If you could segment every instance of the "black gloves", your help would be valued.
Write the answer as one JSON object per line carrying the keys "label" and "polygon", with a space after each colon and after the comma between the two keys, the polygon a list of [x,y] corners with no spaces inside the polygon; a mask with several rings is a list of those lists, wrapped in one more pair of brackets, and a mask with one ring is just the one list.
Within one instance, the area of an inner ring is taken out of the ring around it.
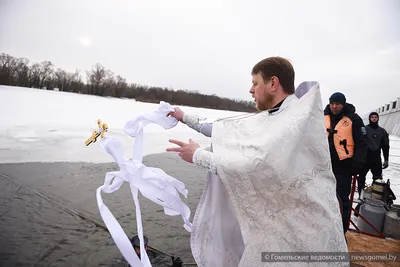
{"label": "black gloves", "polygon": [[363,166],[364,163],[354,160],[353,159],[352,166],[352,175],[355,175],[359,174],[360,171]]}
{"label": "black gloves", "polygon": [[385,162],[383,164],[382,169],[385,169],[389,166],[388,161],[389,160],[385,160]]}
{"label": "black gloves", "polygon": [[172,266],[173,267],[182,267],[183,265],[183,263],[181,259],[180,258],[180,257],[175,258],[173,255],[171,258],[173,263]]}

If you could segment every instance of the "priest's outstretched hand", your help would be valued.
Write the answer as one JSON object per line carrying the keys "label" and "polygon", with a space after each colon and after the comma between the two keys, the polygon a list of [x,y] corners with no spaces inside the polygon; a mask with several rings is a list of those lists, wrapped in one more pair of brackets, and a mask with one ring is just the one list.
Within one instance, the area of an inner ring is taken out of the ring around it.
{"label": "priest's outstretched hand", "polygon": [[200,145],[192,140],[193,139],[189,139],[189,143],[185,143],[185,142],[172,139],[168,141],[177,145],[180,147],[167,148],[166,151],[171,152],[179,152],[178,155],[184,160],[190,163],[193,163],[193,155],[197,148],[200,148]]}

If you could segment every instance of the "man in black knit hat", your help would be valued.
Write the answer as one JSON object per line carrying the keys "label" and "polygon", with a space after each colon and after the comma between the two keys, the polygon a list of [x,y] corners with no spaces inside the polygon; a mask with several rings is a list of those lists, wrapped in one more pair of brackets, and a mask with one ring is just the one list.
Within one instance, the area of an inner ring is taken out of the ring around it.
{"label": "man in black knit hat", "polygon": [[367,132],[362,120],[355,112],[355,107],[351,104],[346,102],[345,96],[342,93],[338,92],[332,95],[329,99],[330,103],[326,107],[324,111],[325,123],[325,127],[327,132],[331,157],[332,167],[337,182],[336,187],[336,191],[342,205],[342,217],[344,232],[348,230],[350,211],[350,202],[349,198],[351,187],[352,176],[359,174],[361,168],[365,161],[367,152]]}
{"label": "man in black knit hat", "polygon": [[[374,181],[382,178],[382,169],[388,168],[389,152],[389,136],[386,130],[378,125],[379,118],[379,114],[375,112],[371,112],[369,115],[369,123],[366,127],[368,138],[368,146],[366,162],[362,168],[359,174],[358,179],[358,192],[360,197],[361,192],[365,185],[366,177],[367,173],[371,171],[373,176],[372,178]],[[382,167],[381,153],[381,149],[383,153],[384,162]]]}

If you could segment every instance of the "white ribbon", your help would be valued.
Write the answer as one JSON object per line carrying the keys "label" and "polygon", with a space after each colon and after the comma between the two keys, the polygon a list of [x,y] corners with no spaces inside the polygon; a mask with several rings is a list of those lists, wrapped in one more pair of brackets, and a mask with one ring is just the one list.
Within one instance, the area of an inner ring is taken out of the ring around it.
{"label": "white ribbon", "polygon": [[[142,162],[143,134],[143,128],[148,124],[155,123],[161,126],[165,129],[169,129],[175,126],[178,122],[174,117],[165,117],[169,112],[174,110],[168,103],[160,102],[158,109],[151,113],[140,116],[126,123],[125,128],[125,132],[129,135],[136,138],[133,149],[132,161],[123,156],[123,149],[120,140],[114,137],[107,137],[101,140],[101,144],[104,150],[111,155],[121,170],[106,173],[104,184],[97,189],[96,196],[100,214],[120,252],[131,266],[138,267],[148,267],[152,265],[144,248],[142,224],[140,206],[138,198],[138,190],[145,197],[157,204],[164,207],[164,214],[171,216],[181,215],[184,222],[184,228],[191,233],[192,225],[189,220],[191,211],[188,206],[181,201],[178,191],[187,198],[188,191],[185,187],[184,183],[170,176],[160,169],[156,168],[146,167]],[[136,210],[136,215],[138,235],[140,240],[140,249],[141,259],[137,256],[129,239],[120,225],[108,208],[102,201],[101,192],[108,193],[112,193],[118,190],[124,182],[129,182]]]}

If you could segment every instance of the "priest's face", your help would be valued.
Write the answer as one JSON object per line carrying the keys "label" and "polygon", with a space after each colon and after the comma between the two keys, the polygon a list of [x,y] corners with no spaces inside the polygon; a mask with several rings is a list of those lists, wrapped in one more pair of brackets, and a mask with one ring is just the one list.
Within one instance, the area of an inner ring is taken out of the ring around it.
{"label": "priest's face", "polygon": [[256,74],[252,74],[252,83],[253,84],[249,92],[250,92],[256,103],[256,108],[260,111],[271,109],[273,106],[274,96],[271,90],[271,80],[265,82],[263,78],[260,73]]}

